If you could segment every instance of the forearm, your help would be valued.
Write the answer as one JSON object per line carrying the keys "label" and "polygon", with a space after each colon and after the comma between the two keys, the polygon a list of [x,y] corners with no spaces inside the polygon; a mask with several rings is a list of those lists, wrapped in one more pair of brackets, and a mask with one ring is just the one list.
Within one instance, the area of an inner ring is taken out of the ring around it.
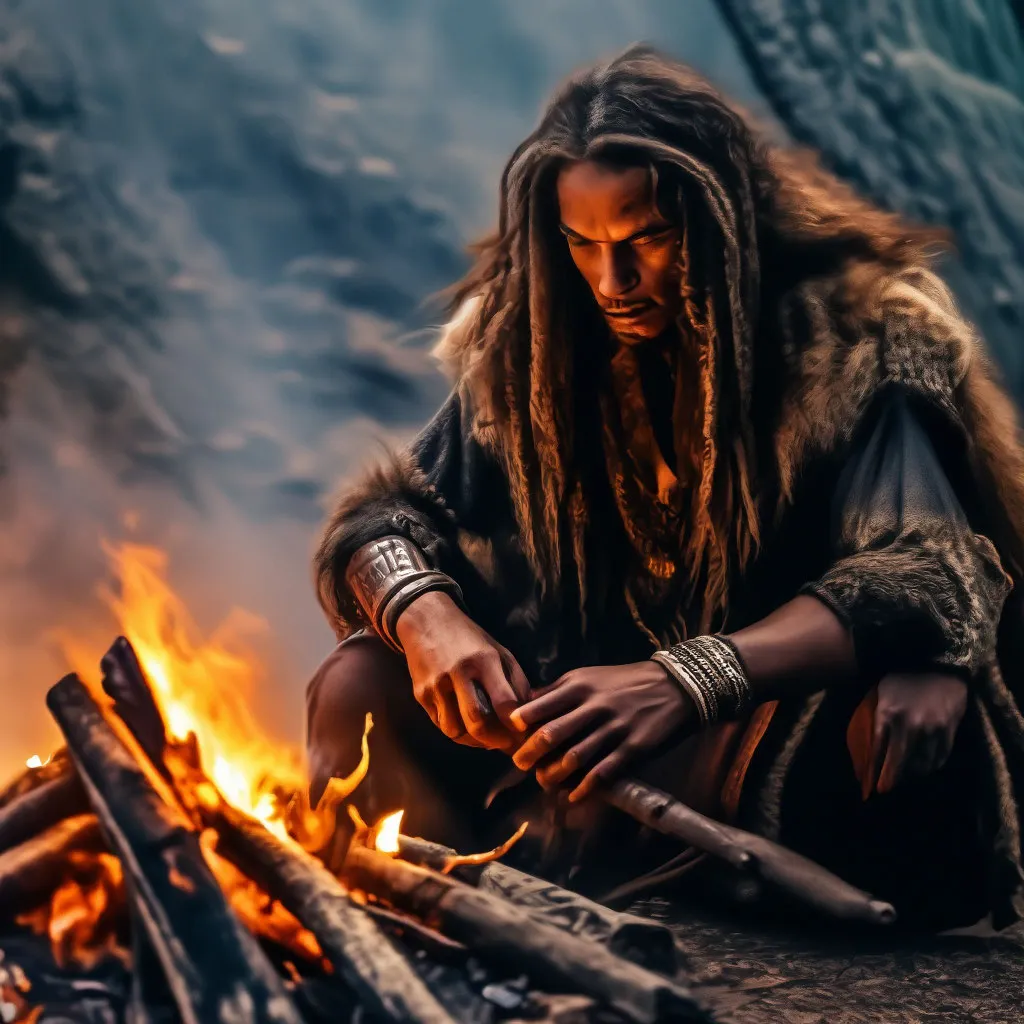
{"label": "forearm", "polygon": [[748,676],[753,702],[757,704],[816,691],[826,686],[839,686],[853,682],[857,678],[858,670],[851,633],[837,615],[822,602],[808,595],[801,595],[790,601],[762,620],[725,636],[736,648]]}

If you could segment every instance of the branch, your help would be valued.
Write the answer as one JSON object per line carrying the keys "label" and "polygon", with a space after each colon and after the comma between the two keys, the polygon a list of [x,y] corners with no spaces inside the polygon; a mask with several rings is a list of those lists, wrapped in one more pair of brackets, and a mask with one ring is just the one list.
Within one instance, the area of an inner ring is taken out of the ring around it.
{"label": "branch", "polygon": [[648,1024],[665,1021],[707,1021],[711,1019],[684,987],[617,956],[598,944],[559,930],[500,897],[469,886],[453,878],[380,853],[353,842],[345,864],[346,877],[352,885],[386,900],[391,905],[431,922],[481,956],[516,971],[524,971],[542,985],[584,993],[617,1010],[632,1021]]}
{"label": "branch", "polygon": [[735,867],[774,885],[805,903],[838,919],[888,926],[896,920],[896,913],[891,904],[876,900],[809,859],[766,838],[710,819],[658,789],[635,780],[623,780],[612,785],[602,796],[608,803],[650,828],[674,837],[724,860]]}

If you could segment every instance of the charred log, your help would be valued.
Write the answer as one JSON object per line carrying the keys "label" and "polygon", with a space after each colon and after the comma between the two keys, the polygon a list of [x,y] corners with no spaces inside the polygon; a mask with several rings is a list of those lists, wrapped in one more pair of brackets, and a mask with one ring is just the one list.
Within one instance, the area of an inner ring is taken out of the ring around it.
{"label": "charred log", "polygon": [[537,983],[555,989],[582,992],[611,1007],[631,1020],[648,1024],[663,1021],[705,1021],[711,1019],[687,990],[670,980],[614,955],[601,945],[564,932],[502,898],[426,868],[353,844],[346,860],[346,876],[353,885],[433,925],[470,948],[480,957],[516,971],[525,971]]}
{"label": "charred log", "polygon": [[66,868],[68,855],[74,850],[102,849],[102,837],[96,815],[82,814],[58,823],[43,832],[0,854],[0,917],[7,917],[21,910],[27,910],[40,904],[59,883]]}
{"label": "charred log", "polygon": [[505,898],[544,920],[574,934],[606,944],[611,951],[632,961],[665,973],[673,972],[677,966],[676,945],[670,929],[655,921],[616,911],[548,881],[495,860],[481,865],[460,865],[450,868],[457,851],[422,839],[402,836],[399,841],[399,854],[404,859],[451,875],[467,883]]}
{"label": "charred log", "polygon": [[62,748],[40,767],[25,769],[0,791],[0,808],[4,807],[47,782],[74,771],[70,759],[66,750]]}
{"label": "charred log", "polygon": [[133,649],[127,638],[119,637],[102,658],[103,689],[114,702],[114,710],[128,726],[147,756],[158,769],[164,772],[163,755],[167,741],[165,724],[149,683]]}
{"label": "charred log", "polygon": [[251,935],[239,923],[202,856],[198,836],[155,770],[120,737],[78,677],[70,674],[49,691],[46,702],[60,726],[91,803],[115,852],[120,859],[134,912],[156,954],[185,1024],[226,1021],[301,1024],[301,1019],[281,981]]}
{"label": "charred log", "polygon": [[0,809],[0,851],[7,850],[37,835],[67,818],[84,813],[89,809],[88,801],[77,775],[69,769],[14,799]]}
{"label": "charred log", "polygon": [[263,825],[220,801],[215,808],[207,809],[208,820],[218,833],[218,851],[261,885],[316,936],[327,958],[372,1011],[390,1020],[451,1024],[452,1019],[373,920],[352,902],[340,883],[312,856],[275,838]]}

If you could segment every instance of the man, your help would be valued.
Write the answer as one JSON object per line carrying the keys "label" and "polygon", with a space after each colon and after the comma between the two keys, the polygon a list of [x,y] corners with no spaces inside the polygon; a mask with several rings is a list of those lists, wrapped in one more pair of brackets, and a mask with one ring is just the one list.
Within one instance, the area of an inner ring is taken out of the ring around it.
{"label": "man", "polygon": [[580,808],[596,789],[625,771],[650,778],[700,809],[794,845],[924,924],[968,923],[990,910],[1001,924],[1020,914],[1022,885],[1018,787],[1024,780],[1024,718],[1000,668],[997,631],[1008,593],[1024,569],[1024,462],[1012,406],[994,383],[981,349],[927,263],[938,236],[867,204],[808,160],[770,148],[699,76],[648,49],[636,48],[567,82],[505,167],[497,229],[454,294],[458,313],[440,347],[457,381],[450,398],[408,451],[345,492],[316,555],[320,597],[342,641],[309,688],[309,749],[313,794],[356,763],[363,711],[375,711],[369,796],[377,813],[405,803],[418,831],[452,836],[479,822],[485,793],[515,764]]}

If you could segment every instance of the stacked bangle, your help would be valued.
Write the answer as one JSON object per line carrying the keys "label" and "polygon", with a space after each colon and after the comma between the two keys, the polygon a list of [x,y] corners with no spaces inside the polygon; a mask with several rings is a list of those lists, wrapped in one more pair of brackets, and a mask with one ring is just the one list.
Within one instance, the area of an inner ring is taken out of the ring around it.
{"label": "stacked bangle", "polygon": [[463,596],[458,584],[449,576],[429,566],[423,554],[415,544],[400,536],[391,536],[363,545],[351,559],[346,575],[346,581],[368,621],[384,642],[402,654],[403,649],[397,635],[396,626],[399,617],[412,601],[428,592],[439,591],[447,593],[462,605]]}
{"label": "stacked bangle", "polygon": [[664,650],[656,651],[651,657],[664,667],[691,698],[703,725],[738,718],[753,702],[752,690],[748,677],[734,645],[719,635],[707,635],[693,638]]}

